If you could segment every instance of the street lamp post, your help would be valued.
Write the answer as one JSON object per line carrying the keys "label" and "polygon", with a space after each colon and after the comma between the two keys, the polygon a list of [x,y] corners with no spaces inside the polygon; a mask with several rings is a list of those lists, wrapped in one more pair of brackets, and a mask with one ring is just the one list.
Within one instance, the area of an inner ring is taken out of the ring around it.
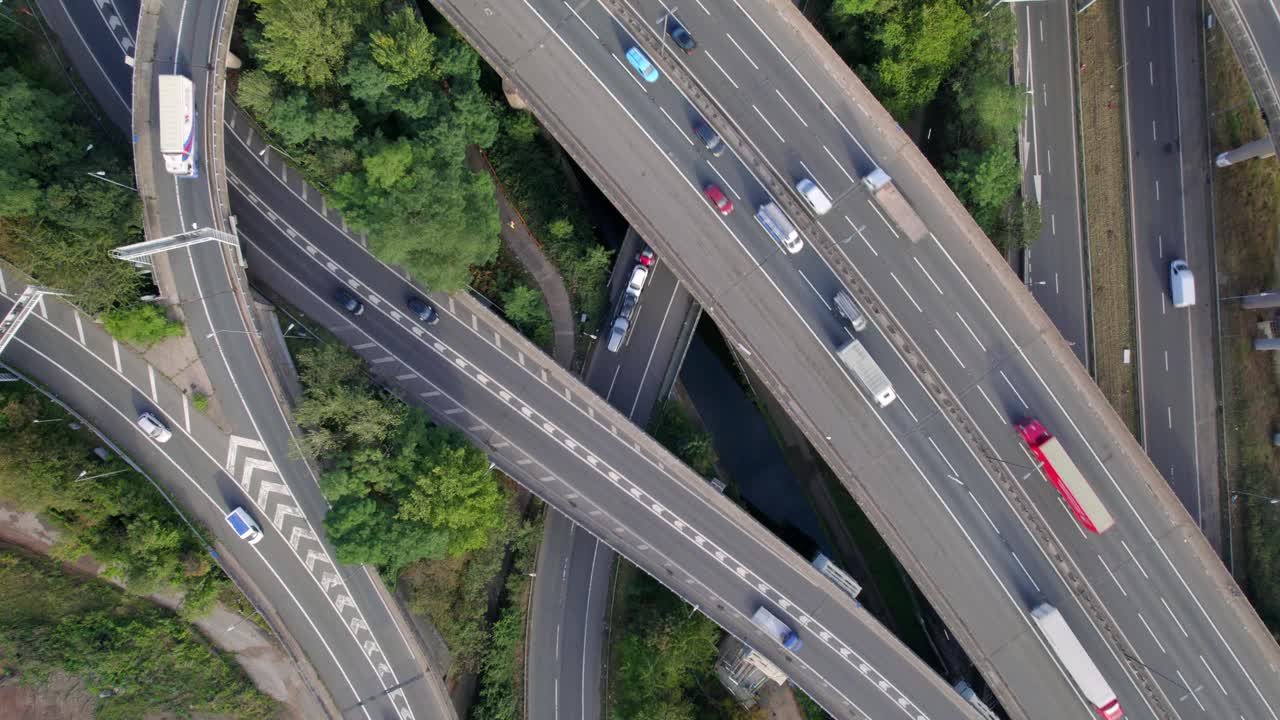
{"label": "street lamp post", "polygon": [[75,480],[77,482],[96,479],[122,473],[130,471],[128,467],[124,469],[92,475],[88,475],[88,470],[82,470],[80,474]]}
{"label": "street lamp post", "polygon": [[1254,498],[1265,501],[1270,505],[1280,504],[1280,497],[1267,496],[1243,491],[1233,491],[1231,494],[1231,499],[1234,503],[1240,496],[1244,496]]}
{"label": "street lamp post", "polygon": [[248,331],[226,329],[222,330],[215,330],[205,335],[206,339],[212,339],[215,335],[223,333],[243,334],[250,335],[258,335],[258,331]]}
{"label": "street lamp post", "polygon": [[137,188],[118,182],[106,177],[106,171],[101,171],[90,172],[86,172],[87,175],[94,178],[131,191],[134,192],[138,192]]}

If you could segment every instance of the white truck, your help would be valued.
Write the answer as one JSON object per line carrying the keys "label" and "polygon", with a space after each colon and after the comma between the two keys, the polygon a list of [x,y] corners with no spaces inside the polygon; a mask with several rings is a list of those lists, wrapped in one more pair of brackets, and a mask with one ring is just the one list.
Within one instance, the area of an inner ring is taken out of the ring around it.
{"label": "white truck", "polygon": [[1116,696],[1056,607],[1043,603],[1031,610],[1032,619],[1043,634],[1060,661],[1081,691],[1104,720],[1120,720],[1124,714]]}
{"label": "white truck", "polygon": [[896,394],[888,378],[859,341],[852,339],[839,348],[838,353],[841,360],[858,379],[880,407],[888,407],[896,398]]}
{"label": "white truck", "polygon": [[929,234],[928,228],[910,204],[898,190],[890,177],[883,169],[877,168],[862,178],[864,186],[869,190],[880,206],[900,229],[913,243],[921,240]]}
{"label": "white truck", "polygon": [[195,159],[196,153],[196,117],[194,103],[194,88],[190,79],[180,75],[159,75],[159,141],[167,172],[174,175],[193,178],[198,176]]}
{"label": "white truck", "polygon": [[786,624],[779,619],[766,608],[761,605],[752,617],[753,622],[786,648],[793,651],[797,651],[801,648],[803,643],[796,633]]}
{"label": "white truck", "polygon": [[862,588],[848,573],[834,563],[823,553],[819,551],[811,562],[812,566],[829,579],[841,590],[853,598],[856,605],[861,606],[856,599]]}

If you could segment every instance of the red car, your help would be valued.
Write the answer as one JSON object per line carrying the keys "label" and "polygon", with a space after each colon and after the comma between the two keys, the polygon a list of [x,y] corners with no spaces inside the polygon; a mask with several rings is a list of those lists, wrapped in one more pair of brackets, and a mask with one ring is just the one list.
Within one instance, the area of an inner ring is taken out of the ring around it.
{"label": "red car", "polygon": [[642,265],[647,267],[653,265],[655,261],[655,253],[651,248],[646,247],[636,256],[636,260]]}
{"label": "red car", "polygon": [[716,208],[722,215],[727,215],[731,213],[733,209],[733,205],[731,201],[715,183],[708,183],[704,188],[704,193]]}

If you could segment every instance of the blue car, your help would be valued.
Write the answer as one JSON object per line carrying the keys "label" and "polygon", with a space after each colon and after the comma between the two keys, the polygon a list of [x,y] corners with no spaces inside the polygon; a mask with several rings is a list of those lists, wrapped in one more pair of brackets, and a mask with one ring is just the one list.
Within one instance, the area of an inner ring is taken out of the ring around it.
{"label": "blue car", "polygon": [[642,76],[644,80],[651,83],[657,81],[659,77],[659,72],[646,55],[639,48],[633,47],[627,50],[625,54],[628,61],[638,73]]}

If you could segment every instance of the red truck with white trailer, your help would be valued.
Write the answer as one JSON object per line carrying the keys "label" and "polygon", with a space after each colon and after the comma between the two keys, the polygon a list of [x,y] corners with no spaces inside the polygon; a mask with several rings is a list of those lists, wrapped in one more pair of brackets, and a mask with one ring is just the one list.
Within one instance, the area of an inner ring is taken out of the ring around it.
{"label": "red truck with white trailer", "polygon": [[1101,534],[1114,525],[1114,519],[1078,468],[1068,455],[1058,440],[1047,432],[1038,420],[1031,420],[1016,427],[1019,433],[1040,463],[1041,468],[1063,497],[1069,508],[1083,526],[1094,533]]}
{"label": "red truck with white trailer", "polygon": [[1070,676],[1103,720],[1122,720],[1124,713],[1115,694],[1058,610],[1051,605],[1044,603],[1032,609],[1031,614],[1033,620]]}

